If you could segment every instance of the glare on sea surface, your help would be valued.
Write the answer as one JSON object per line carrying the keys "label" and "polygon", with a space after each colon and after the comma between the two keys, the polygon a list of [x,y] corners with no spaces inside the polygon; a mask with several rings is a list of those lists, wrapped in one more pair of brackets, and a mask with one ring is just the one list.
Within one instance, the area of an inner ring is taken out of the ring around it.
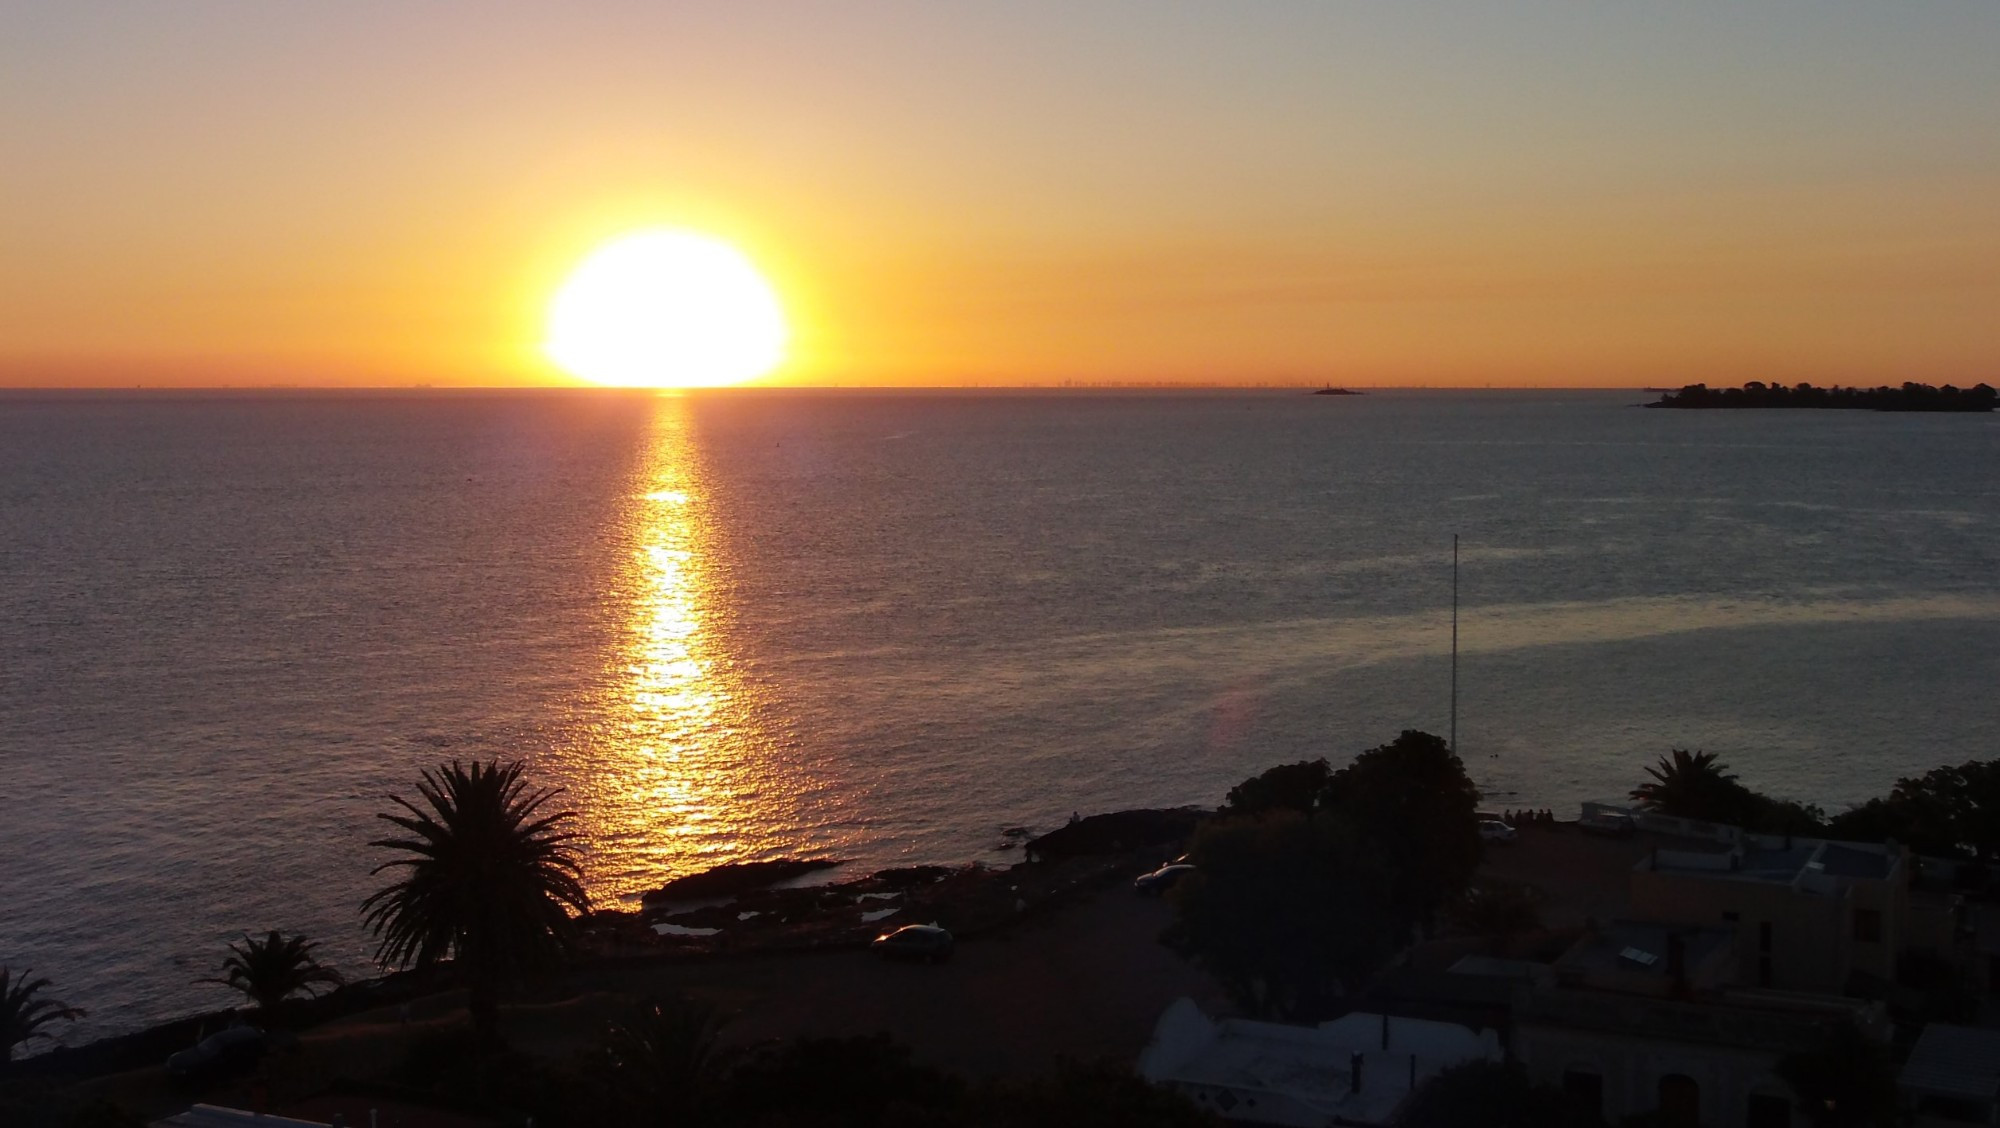
{"label": "glare on sea surface", "polygon": [[783,360],[789,330],[775,290],[745,254],[723,241],[690,231],[656,229],[627,234],[593,251],[569,276],[550,303],[545,351],[554,362],[581,379],[613,386],[679,388],[729,385],[766,375]]}
{"label": "glare on sea surface", "polygon": [[592,895],[612,898],[656,887],[667,878],[724,862],[760,857],[782,848],[771,827],[784,824],[795,788],[772,759],[768,742],[759,731],[753,694],[736,674],[721,627],[726,611],[717,580],[719,537],[690,430],[688,403],[677,397],[652,401],[655,419],[651,445],[631,484],[629,520],[612,547],[623,557],[609,605],[620,618],[618,644],[609,654],[603,693],[589,705],[597,720],[588,739],[569,756],[563,770],[589,842]]}

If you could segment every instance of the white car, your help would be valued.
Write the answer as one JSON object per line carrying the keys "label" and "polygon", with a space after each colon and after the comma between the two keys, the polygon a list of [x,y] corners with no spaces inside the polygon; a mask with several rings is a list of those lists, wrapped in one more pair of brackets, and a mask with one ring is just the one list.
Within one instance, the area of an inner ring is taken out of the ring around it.
{"label": "white car", "polygon": [[1496,818],[1481,818],[1478,822],[1478,829],[1480,837],[1484,842],[1498,844],[1512,843],[1517,838],[1517,831],[1503,820]]}

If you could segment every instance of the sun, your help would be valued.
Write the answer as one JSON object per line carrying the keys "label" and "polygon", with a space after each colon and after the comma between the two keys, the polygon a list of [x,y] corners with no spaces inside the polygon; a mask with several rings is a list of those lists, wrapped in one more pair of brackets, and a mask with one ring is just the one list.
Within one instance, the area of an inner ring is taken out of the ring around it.
{"label": "sun", "polygon": [[559,366],[579,378],[600,384],[631,387],[708,387],[734,384],[768,374],[783,360],[789,332],[775,290],[745,254],[721,240],[690,231],[651,228],[621,236],[596,249],[577,266],[554,295],[549,308],[545,354]]}

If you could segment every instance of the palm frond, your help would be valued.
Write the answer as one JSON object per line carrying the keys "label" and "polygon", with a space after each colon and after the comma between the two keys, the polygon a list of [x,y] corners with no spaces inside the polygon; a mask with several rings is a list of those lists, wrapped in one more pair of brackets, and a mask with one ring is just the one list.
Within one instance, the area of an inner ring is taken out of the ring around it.
{"label": "palm frond", "polygon": [[448,957],[481,966],[483,974],[505,974],[545,964],[568,948],[575,916],[588,911],[589,902],[574,844],[580,836],[561,829],[574,812],[543,812],[560,793],[558,789],[529,790],[521,763],[475,762],[468,767],[455,761],[423,772],[417,787],[419,803],[391,795],[390,800],[402,810],[378,816],[406,833],[370,844],[402,855],[382,862],[373,872],[397,871],[399,878],[363,901],[364,918],[378,940],[378,959],[386,964],[426,966]]}
{"label": "palm frond", "polygon": [[0,1062],[10,1061],[12,1049],[31,1040],[48,1037],[43,1028],[57,1021],[73,1021],[86,1016],[86,1011],[38,995],[50,986],[48,978],[33,978],[31,971],[24,970],[19,977],[13,976],[10,968],[0,965]]}

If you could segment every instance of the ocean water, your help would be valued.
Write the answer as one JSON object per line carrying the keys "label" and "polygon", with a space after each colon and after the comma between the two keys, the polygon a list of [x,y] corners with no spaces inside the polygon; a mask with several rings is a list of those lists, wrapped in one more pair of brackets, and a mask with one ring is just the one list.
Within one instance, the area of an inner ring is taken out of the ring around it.
{"label": "ocean water", "polygon": [[1452,535],[1461,536],[1459,748],[1493,806],[1553,806],[1625,792],[1671,746],[1716,750],[1754,787],[1838,808],[1935,764],[1999,755],[2000,420],[1985,416],[1635,411],[1639,393],[1392,393],[1342,398],[1283,392],[718,392],[672,396],[552,390],[508,393],[0,394],[0,962],[53,978],[58,996],[92,1011],[69,1042],[231,1001],[223,988],[197,984],[243,930],[306,931],[351,972],[372,967],[358,902],[377,886],[379,814],[429,766],[454,758],[519,757],[579,815],[593,888],[606,904],[714,862],[804,853],[852,859],[851,871],[922,861],[1010,860],[1000,832],[1121,806],[1215,802],[1239,778],[1281,760],[1348,757],[1409,727],[1447,731]]}

